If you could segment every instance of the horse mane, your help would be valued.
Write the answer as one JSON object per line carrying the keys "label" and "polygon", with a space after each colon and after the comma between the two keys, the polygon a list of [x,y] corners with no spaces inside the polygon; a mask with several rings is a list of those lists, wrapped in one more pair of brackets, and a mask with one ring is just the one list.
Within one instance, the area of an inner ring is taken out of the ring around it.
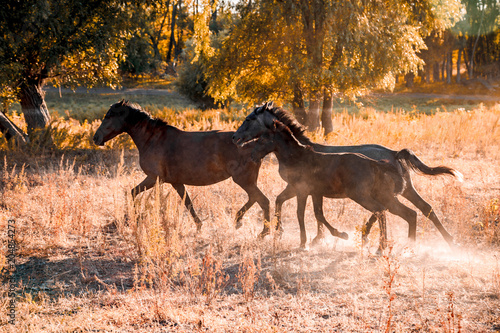
{"label": "horse mane", "polygon": [[275,107],[271,109],[266,109],[270,112],[284,125],[286,126],[297,140],[304,145],[313,145],[313,142],[306,136],[305,131],[306,133],[306,128],[298,122],[292,114],[286,111],[280,107]]}
{"label": "horse mane", "polygon": [[160,127],[168,125],[166,121],[160,118],[154,117],[149,113],[143,109],[140,105],[136,103],[132,103],[128,101],[122,101],[118,103],[129,108],[132,112],[129,113],[128,119],[131,123],[136,124],[143,121],[147,121],[148,124],[154,127]]}
{"label": "horse mane", "polygon": [[[297,143],[298,145],[303,147],[307,150],[310,151],[314,151],[312,145],[306,143],[302,143],[294,134],[292,130],[286,125],[282,122],[278,120],[274,120],[274,125],[277,131],[284,133],[290,137],[290,139]],[[310,141],[307,137],[304,136],[306,139]]]}

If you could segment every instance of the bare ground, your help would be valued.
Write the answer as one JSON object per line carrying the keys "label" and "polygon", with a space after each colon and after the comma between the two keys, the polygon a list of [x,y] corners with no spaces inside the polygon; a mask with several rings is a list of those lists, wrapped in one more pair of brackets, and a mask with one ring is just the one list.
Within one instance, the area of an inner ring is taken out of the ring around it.
{"label": "bare ground", "polygon": [[[445,225],[461,245],[459,250],[451,250],[430,223],[420,214],[417,245],[410,247],[406,240],[407,224],[396,217],[389,216],[389,232],[394,247],[382,256],[373,255],[376,245],[376,229],[368,249],[360,245],[359,226],[370,214],[346,200],[327,200],[325,208],[329,220],[351,236],[348,242],[328,236],[323,244],[305,251],[298,250],[298,230],[293,199],[284,206],[285,233],[281,239],[269,237],[260,242],[256,237],[262,226],[260,209],[254,207],[248,213],[240,230],[234,230],[232,221],[237,210],[246,200],[245,193],[229,180],[212,186],[189,188],[197,210],[204,221],[203,233],[196,234],[192,220],[168,185],[163,185],[158,202],[152,192],[139,199],[139,219],[144,224],[139,230],[122,218],[128,206],[123,193],[141,179],[136,153],[132,152],[125,159],[129,163],[121,173],[112,169],[119,163],[119,153],[83,158],[97,164],[78,173],[78,167],[55,161],[38,167],[39,175],[27,172],[28,185],[3,191],[1,231],[6,230],[6,219],[15,218],[17,225],[17,286],[16,325],[9,324],[7,314],[8,296],[0,300],[0,330],[10,332],[152,332],[336,332],[494,332],[500,330],[500,262],[497,238],[485,238],[484,207],[500,194],[500,173],[498,161],[484,158],[420,156],[430,164],[442,163],[456,167],[465,175],[466,181],[461,184],[450,178],[414,176],[417,189],[433,206]],[[268,159],[261,172],[259,185],[272,201],[285,185],[277,175],[276,162]],[[315,234],[315,222],[309,206],[306,219],[310,240]],[[149,213],[159,204],[160,219]],[[13,182],[15,172],[11,171],[7,186]],[[4,296],[9,284],[4,280]],[[140,231],[147,239],[139,240]]]}

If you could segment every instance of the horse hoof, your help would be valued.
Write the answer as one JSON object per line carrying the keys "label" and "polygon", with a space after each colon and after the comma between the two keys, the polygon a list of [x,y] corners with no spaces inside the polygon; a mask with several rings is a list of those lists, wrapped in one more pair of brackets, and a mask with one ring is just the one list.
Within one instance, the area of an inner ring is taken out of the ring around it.
{"label": "horse hoof", "polygon": [[202,228],[202,224],[200,223],[201,224],[197,224],[196,229],[197,232],[200,232]]}
{"label": "horse hoof", "polygon": [[453,240],[451,241],[449,241],[448,244],[451,250],[454,251],[460,251],[461,249],[460,245],[453,242]]}
{"label": "horse hoof", "polygon": [[317,236],[312,240],[311,245],[313,246],[317,246],[322,244],[324,239],[325,238]]}
{"label": "horse hoof", "polygon": [[348,240],[349,238],[348,234],[344,232],[343,232],[339,234],[338,237],[345,240]]}
{"label": "horse hoof", "polygon": [[236,231],[237,230],[242,227],[242,222],[241,221],[237,221],[235,227]]}

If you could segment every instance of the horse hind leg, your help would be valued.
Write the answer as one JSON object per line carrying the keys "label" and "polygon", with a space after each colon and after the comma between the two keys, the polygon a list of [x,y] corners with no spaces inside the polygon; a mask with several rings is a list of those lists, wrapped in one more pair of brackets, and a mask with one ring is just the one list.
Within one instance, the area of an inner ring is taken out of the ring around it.
{"label": "horse hind leg", "polygon": [[186,209],[189,211],[193,218],[197,228],[198,233],[201,230],[202,224],[201,220],[200,220],[195,211],[191,200],[189,195],[186,190],[184,184],[172,184],[172,185],[179,195],[184,202]]}
{"label": "horse hind leg", "polygon": [[408,237],[413,244],[416,240],[417,217],[417,213],[400,202],[396,197],[392,197],[390,201],[386,202],[386,206],[389,212],[402,218],[408,222],[409,227]]}
{"label": "horse hind leg", "polygon": [[249,199],[240,209],[237,213],[236,215],[235,222],[235,228],[237,229],[241,228],[242,224],[241,220],[247,211],[247,210],[251,208],[256,201],[252,198],[249,198]]}
{"label": "horse hind leg", "polygon": [[453,237],[451,235],[445,228],[435,213],[431,205],[426,202],[412,186],[411,181],[407,181],[407,186],[405,190],[402,194],[402,196],[409,200],[412,204],[416,206],[423,214],[425,216],[432,221],[450,247],[454,247]]}
{"label": "horse hind leg", "polygon": [[378,212],[373,215],[376,215],[379,222],[380,233],[379,236],[379,247],[377,251],[377,255],[381,255],[383,251],[387,246],[388,239],[387,234],[387,224],[386,215],[384,211],[380,212]]}
{"label": "horse hind leg", "polygon": [[264,228],[260,235],[262,237],[266,235],[265,233],[266,229],[269,230],[270,214],[270,201],[257,186],[257,182],[260,163],[256,164],[247,162],[248,163],[240,163],[230,168],[231,170],[230,174],[234,182],[240,186],[248,195],[248,201],[237,213],[235,221],[236,229],[241,228],[241,220],[248,209],[256,202],[257,202],[263,211],[264,217]]}
{"label": "horse hind leg", "polygon": [[377,220],[377,218],[376,214],[372,214],[369,219],[365,224],[363,227],[362,234],[362,241],[363,245],[367,243],[368,241],[368,236],[370,233],[371,229],[373,225]]}
{"label": "horse hind leg", "polygon": [[387,232],[385,212],[387,208],[386,206],[374,198],[370,196],[361,194],[351,195],[350,198],[354,201],[359,204],[364,208],[373,213],[369,220],[365,225],[365,233],[367,236],[374,222],[377,220],[379,221],[380,234],[379,245],[377,252],[378,255],[384,250],[387,244]]}
{"label": "horse hind leg", "polygon": [[257,202],[263,211],[264,215],[264,226],[263,230],[258,237],[263,237],[269,234],[270,210],[270,203],[269,199],[265,196],[257,186],[256,183],[248,185],[249,184],[244,184],[234,181],[239,185],[247,192],[248,196],[248,200],[246,204],[239,210],[237,214],[235,223],[237,230],[241,225],[241,220],[248,209],[256,202]]}

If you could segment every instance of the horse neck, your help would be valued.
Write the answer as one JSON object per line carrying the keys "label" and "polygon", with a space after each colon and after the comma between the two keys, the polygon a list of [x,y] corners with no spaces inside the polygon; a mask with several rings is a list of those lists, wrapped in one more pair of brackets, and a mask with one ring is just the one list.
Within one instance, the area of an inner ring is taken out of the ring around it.
{"label": "horse neck", "polygon": [[283,133],[279,133],[275,138],[276,145],[274,151],[276,156],[280,163],[289,164],[293,164],[304,160],[305,155],[307,155],[309,151],[307,147],[304,146],[293,138],[289,138]]}
{"label": "horse neck", "polygon": [[148,119],[140,121],[137,123],[129,127],[126,131],[131,137],[134,143],[137,147],[140,153],[148,145],[150,144],[150,140],[153,135],[155,135],[155,132],[149,128],[149,123]]}

